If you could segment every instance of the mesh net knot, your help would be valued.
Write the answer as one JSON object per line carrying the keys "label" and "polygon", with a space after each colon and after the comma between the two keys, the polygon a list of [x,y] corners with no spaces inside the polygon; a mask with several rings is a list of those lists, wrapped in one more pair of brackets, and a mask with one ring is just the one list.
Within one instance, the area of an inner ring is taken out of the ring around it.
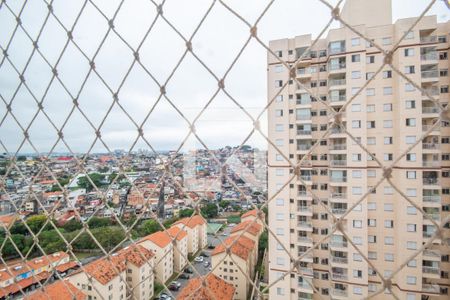
{"label": "mesh net knot", "polygon": [[383,60],[384,64],[390,65],[392,64],[393,56],[392,52],[390,51],[386,51],[388,52],[385,52],[384,58]]}

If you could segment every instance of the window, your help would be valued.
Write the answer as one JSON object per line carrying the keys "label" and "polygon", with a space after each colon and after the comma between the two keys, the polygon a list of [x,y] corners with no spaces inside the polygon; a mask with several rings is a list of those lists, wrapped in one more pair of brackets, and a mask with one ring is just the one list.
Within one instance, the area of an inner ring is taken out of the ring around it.
{"label": "window", "polygon": [[352,112],[360,112],[361,110],[361,104],[352,104],[351,109]]}
{"label": "window", "polygon": [[283,95],[279,95],[277,96],[275,101],[279,103],[282,102],[283,102]]}
{"label": "window", "polygon": [[354,95],[358,94],[358,93],[360,89],[359,87],[353,87],[351,91],[352,95]]}
{"label": "window", "polygon": [[284,234],[284,228],[276,228],[276,235],[281,236],[285,235]]}
{"label": "window", "polygon": [[390,262],[394,261],[394,254],[392,253],[385,253],[384,257],[385,261],[389,261]]}
{"label": "window", "polygon": [[355,54],[351,56],[351,61],[354,62],[360,62],[360,54]]}
{"label": "window", "polygon": [[375,56],[373,55],[369,56],[367,56],[366,62],[368,63],[366,64],[371,64],[375,63]]}
{"label": "window", "polygon": [[416,224],[407,224],[407,231],[410,232],[416,232]]}
{"label": "window", "polygon": [[393,126],[393,121],[391,120],[384,120],[383,123],[383,127],[386,128],[392,128]]}
{"label": "window", "polygon": [[394,243],[394,238],[390,236],[386,236],[384,239],[385,246],[386,245],[393,245]]}
{"label": "window", "polygon": [[392,195],[394,192],[394,188],[393,190],[392,186],[385,186],[384,189],[384,195]]}
{"label": "window", "polygon": [[448,93],[449,93],[449,86],[447,85],[442,86],[440,88],[440,92],[441,94]]}
{"label": "window", "polygon": [[353,277],[356,278],[362,278],[362,271],[360,270],[353,270]]}
{"label": "window", "polygon": [[375,128],[375,121],[367,121],[367,127],[368,129],[372,129]]}
{"label": "window", "polygon": [[352,128],[361,128],[361,121],[359,120],[353,120],[352,123]]}
{"label": "window", "polygon": [[394,227],[394,223],[393,220],[385,220],[384,223],[384,227],[387,228],[392,228]]}
{"label": "window", "polygon": [[415,87],[410,83],[405,83],[405,90],[406,92],[410,92],[415,91]]}
{"label": "window", "polygon": [[405,66],[405,74],[414,74],[415,72],[415,66]]}
{"label": "window", "polygon": [[413,127],[417,126],[416,125],[416,119],[414,118],[407,118],[405,124],[406,122],[406,126]]}
{"label": "window", "polygon": [[275,87],[282,87],[283,85],[283,81],[281,80],[275,80]]}
{"label": "window", "polygon": [[275,131],[279,132],[283,132],[284,131],[284,127],[283,124],[276,124],[275,127]]}
{"label": "window", "polygon": [[447,56],[447,52],[439,52],[439,59],[442,60],[447,60],[448,54]]}
{"label": "window", "polygon": [[277,65],[274,67],[275,73],[281,73],[283,70],[283,65]]}
{"label": "window", "polygon": [[361,72],[359,71],[352,71],[351,75],[352,77],[352,79],[357,79],[361,78]]}
{"label": "window", "polygon": [[415,285],[416,283],[416,277],[414,276],[407,276],[407,281],[406,279],[407,284],[411,285]]}
{"label": "window", "polygon": [[405,139],[406,144],[414,144],[416,141],[416,136],[406,136]]}
{"label": "window", "polygon": [[392,71],[390,70],[386,70],[388,71],[383,71],[383,77],[384,79],[391,78],[392,78]]}
{"label": "window", "polygon": [[384,157],[384,161],[392,161],[393,159],[393,154],[391,153],[386,153],[382,156]]}
{"label": "window", "polygon": [[407,249],[410,250],[416,250],[417,248],[417,242],[411,241],[407,241]]}
{"label": "window", "polygon": [[353,228],[362,228],[362,221],[360,220],[353,220]]}
{"label": "window", "polygon": [[384,87],[383,90],[383,95],[392,95],[392,87]]}
{"label": "window", "polygon": [[448,76],[448,69],[442,69],[439,71],[440,77],[444,77]]}
{"label": "window", "polygon": [[376,236],[374,235],[368,235],[368,243],[376,243]]}
{"label": "window", "polygon": [[367,88],[366,91],[366,95],[369,96],[374,96],[375,94],[375,89],[373,88]]}
{"label": "window", "polygon": [[284,140],[282,139],[276,139],[275,141],[275,145],[278,146],[283,146],[284,142]]}
{"label": "window", "polygon": [[276,220],[279,221],[284,221],[284,213],[276,213]]}
{"label": "window", "polygon": [[282,56],[283,58],[283,54],[282,50],[278,50],[277,52],[276,50],[276,55],[281,58]]}
{"label": "window", "polygon": [[384,203],[384,211],[393,211],[393,204],[391,203]]}
{"label": "window", "polygon": [[385,45],[390,45],[392,44],[392,40],[391,37],[386,37],[382,39],[382,44]]}
{"label": "window", "polygon": [[407,100],[406,103],[406,109],[412,109],[416,108],[415,100]]}
{"label": "window", "polygon": [[368,219],[368,227],[376,227],[376,219]]}
{"label": "window", "polygon": [[279,295],[283,296],[285,292],[284,293],[284,288],[277,288],[277,295]]}
{"label": "window", "polygon": [[362,188],[360,187],[352,187],[352,194],[355,195],[361,195],[362,193]]}
{"label": "window", "polygon": [[279,206],[284,206],[284,199],[280,198],[277,198],[276,201],[276,205]]}
{"label": "window", "polygon": [[446,43],[447,41],[447,37],[444,35],[440,36],[438,36],[438,42],[441,43]]}
{"label": "window", "polygon": [[404,50],[404,55],[405,57],[409,57],[414,56],[414,48],[407,48],[405,49]]}
{"label": "window", "polygon": [[368,112],[375,112],[375,105],[373,104],[369,104],[371,105],[367,105],[366,110]]}
{"label": "window", "polygon": [[416,171],[407,171],[406,174],[407,179],[416,179]]}
{"label": "window", "polygon": [[285,263],[285,261],[283,257],[277,257],[276,260],[277,265],[283,266]]}
{"label": "window", "polygon": [[414,153],[408,153],[406,156],[406,160],[409,161],[416,161],[416,154]]}
{"label": "window", "polygon": [[275,112],[276,117],[282,117],[283,115],[283,110],[281,109],[276,109]]}
{"label": "window", "polygon": [[405,40],[408,39],[413,39],[414,37],[414,31],[409,31],[404,33],[406,34],[404,38]]}
{"label": "window", "polygon": [[417,195],[417,190],[414,188],[408,188],[406,191],[406,195],[410,197],[416,197]]}
{"label": "window", "polygon": [[374,77],[375,73],[373,72],[367,72],[366,75],[366,80],[369,80]]}
{"label": "window", "polygon": [[354,46],[359,46],[360,44],[360,38],[352,38],[351,41],[351,45]]}
{"label": "window", "polygon": [[353,243],[357,245],[362,245],[363,242],[362,237],[358,236],[354,236],[352,239]]}
{"label": "window", "polygon": [[362,256],[358,253],[353,253],[353,261],[362,261]]}
{"label": "window", "polygon": [[410,260],[407,264],[408,267],[415,267],[417,266],[417,262],[414,258],[413,260]]}
{"label": "window", "polygon": [[368,170],[367,171],[367,177],[376,177],[376,170],[370,169]]}
{"label": "window", "polygon": [[352,170],[352,177],[355,178],[362,178],[362,171],[360,170]]}
{"label": "window", "polygon": [[386,103],[388,104],[383,104],[383,111],[386,112],[392,111],[392,104],[390,103]]}
{"label": "window", "polygon": [[367,145],[375,145],[376,143],[376,138],[374,137],[368,137],[367,140]]}
{"label": "window", "polygon": [[361,161],[362,156],[360,155],[362,154],[352,154],[352,161]]}

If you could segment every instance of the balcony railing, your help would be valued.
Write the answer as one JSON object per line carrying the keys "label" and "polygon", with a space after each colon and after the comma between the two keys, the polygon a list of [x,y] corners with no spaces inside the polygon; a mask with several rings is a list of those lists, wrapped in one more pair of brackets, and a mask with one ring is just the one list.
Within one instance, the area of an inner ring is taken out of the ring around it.
{"label": "balcony railing", "polygon": [[422,89],[427,93],[422,92],[422,96],[426,96],[426,94],[433,96],[435,96],[439,95],[440,91],[439,93],[439,88],[437,87],[431,87],[433,88],[428,88]]}
{"label": "balcony railing", "polygon": [[330,163],[331,166],[345,166],[347,165],[347,161],[345,160],[331,160]]}
{"label": "balcony railing", "polygon": [[426,256],[431,257],[435,257],[440,258],[441,256],[440,252],[438,250],[434,250],[426,249],[423,251],[423,255]]}
{"label": "balcony railing", "polygon": [[424,168],[425,167],[437,167],[441,166],[441,161],[435,160],[424,160],[422,164]]}
{"label": "balcony railing", "polygon": [[300,270],[304,275],[314,276],[313,275],[313,270],[310,268],[305,267],[301,267]]}
{"label": "balcony railing", "polygon": [[423,150],[424,149],[434,150],[439,149],[440,145],[435,143],[423,143],[422,146]]}
{"label": "balcony railing", "polygon": [[433,131],[436,131],[440,130],[440,125],[435,126],[432,124],[427,125],[429,124],[425,125],[422,125],[422,131],[426,132],[427,131],[431,128],[434,127]]}
{"label": "balcony railing", "polygon": [[340,215],[344,214],[347,210],[348,209],[340,208],[332,208],[332,213],[336,215]]}
{"label": "balcony railing", "polygon": [[347,248],[348,243],[345,241],[331,241],[330,244],[333,247],[343,248]]}
{"label": "balcony railing", "polygon": [[301,236],[298,236],[298,242],[309,243],[307,244],[312,244],[313,242],[312,238],[305,237]]}
{"label": "balcony railing", "polygon": [[422,284],[422,291],[430,293],[440,293],[440,286],[437,284]]}
{"label": "balcony railing", "polygon": [[330,79],[329,82],[329,86],[345,85],[346,83],[346,79]]}
{"label": "balcony railing", "polygon": [[438,55],[437,52],[433,51],[431,52],[425,53],[420,55],[421,60],[424,61],[432,60],[436,60],[438,59]]}
{"label": "balcony railing", "polygon": [[426,219],[427,219],[431,218],[432,220],[439,221],[440,219],[440,213],[436,212],[433,212],[429,213],[425,212],[429,218],[426,218],[424,214],[423,218]]}
{"label": "balcony railing", "polygon": [[[312,287],[305,281],[303,282],[298,282],[298,287],[300,288],[307,289],[311,289],[312,291]],[[309,299],[311,299],[310,297]]]}
{"label": "balcony railing", "polygon": [[330,96],[330,102],[339,102],[346,101],[346,95],[340,95],[336,96]]}
{"label": "balcony railing", "polygon": [[300,212],[312,212],[312,208],[309,206],[297,206],[297,211]]}
{"label": "balcony railing", "polygon": [[333,256],[332,258],[332,262],[343,264],[347,264],[348,262],[348,258],[342,257],[337,257]]}
{"label": "balcony railing", "polygon": [[439,182],[438,178],[423,178],[423,184],[426,185],[438,185],[439,183]]}
{"label": "balcony railing", "polygon": [[298,191],[298,196],[307,196],[307,191]]}
{"label": "balcony railing", "polygon": [[346,67],[346,63],[338,63],[336,64],[329,64],[329,71],[340,70],[345,69]]}
{"label": "balcony railing", "polygon": [[300,175],[300,178],[305,181],[312,181],[312,176],[310,175]]}
{"label": "balcony railing", "polygon": [[299,221],[297,224],[298,227],[308,228],[312,228],[312,226],[311,222],[305,221]]}
{"label": "balcony railing", "polygon": [[306,105],[311,104],[311,99],[297,99],[296,102],[297,105]]}
{"label": "balcony railing", "polygon": [[332,289],[332,295],[344,297],[347,297],[348,295],[348,294],[347,290],[336,289]]}
{"label": "balcony railing", "polygon": [[423,233],[423,237],[426,238],[431,238],[434,234],[434,232],[428,231],[424,231]]}
{"label": "balcony railing", "polygon": [[306,151],[306,150],[310,150],[312,147],[312,145],[297,145],[297,150]]}
{"label": "balcony railing", "polygon": [[439,73],[438,70],[429,70],[425,71],[421,71],[421,77],[424,78],[437,78],[439,77]]}
{"label": "balcony railing", "polygon": [[422,107],[422,113],[428,114],[432,114],[439,113],[439,108],[435,107]]}
{"label": "balcony railing", "polygon": [[346,144],[331,144],[329,148],[331,149],[329,150],[345,150],[347,149]]}
{"label": "balcony railing", "polygon": [[436,43],[437,41],[437,36],[431,35],[433,36],[424,36],[420,37],[420,42],[423,43]]}
{"label": "balcony railing", "polygon": [[439,195],[425,195],[427,196],[423,196],[423,202],[440,203],[441,201],[441,196]]}
{"label": "balcony railing", "polygon": [[336,183],[343,182],[347,182],[347,177],[345,176],[341,177],[330,177],[330,181],[333,182],[338,182]]}
{"label": "balcony railing", "polygon": [[345,133],[345,130],[339,127],[334,127],[330,130],[331,134],[340,134]]}
{"label": "balcony railing", "polygon": [[423,273],[439,275],[440,273],[440,268],[436,267],[423,266],[422,269]]}
{"label": "balcony railing", "polygon": [[346,274],[336,273],[332,273],[331,276],[333,280],[348,280],[348,275]]}
{"label": "balcony railing", "polygon": [[338,199],[346,199],[347,195],[346,193],[331,193],[331,198]]}
{"label": "balcony railing", "polygon": [[297,130],[297,135],[311,135],[312,133],[312,131],[310,130]]}

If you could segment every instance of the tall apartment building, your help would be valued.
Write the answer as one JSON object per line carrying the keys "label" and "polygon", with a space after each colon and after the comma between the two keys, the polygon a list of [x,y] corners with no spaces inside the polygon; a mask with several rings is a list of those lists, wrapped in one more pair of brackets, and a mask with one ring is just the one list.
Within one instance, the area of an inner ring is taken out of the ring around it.
{"label": "tall apartment building", "polygon": [[[388,181],[383,181],[376,189],[372,189],[383,176],[383,170],[361,147],[339,128],[332,127],[330,133],[321,138],[334,122],[328,109],[317,97],[338,110],[372,77],[383,62],[383,53],[346,27],[331,30],[308,51],[313,42],[311,34],[271,41],[270,48],[278,57],[292,66],[304,54],[296,66],[296,76],[302,85],[289,77],[289,71],[269,52],[268,59],[268,99],[276,98],[269,108],[269,138],[281,150],[281,154],[271,145],[268,152],[268,175],[269,197],[280,191],[269,205],[269,226],[292,256],[298,258],[332,230],[332,218],[318,200],[322,200],[336,216],[340,216],[370,189],[371,193],[344,218],[343,226],[351,239],[383,276],[387,277],[395,271],[433,235],[437,227],[389,185]],[[369,85],[357,96],[342,115],[342,125],[384,165],[390,165],[412,144],[437,121],[439,110],[429,98],[393,71],[390,66],[385,66]],[[311,282],[323,298],[342,299],[366,298],[382,287],[382,280],[340,232],[336,231],[332,236],[303,258],[299,266],[304,276],[296,273],[287,275],[270,289],[270,299],[319,299],[307,281]],[[450,123],[443,122],[396,164],[392,171],[392,181],[430,217],[438,224],[450,214]],[[392,64],[424,89],[445,107],[449,101],[449,42],[450,22],[438,23],[436,16],[425,16],[406,36],[393,56]],[[448,299],[450,265],[448,244],[450,236],[447,223],[444,234],[435,240],[429,249],[418,255],[393,277],[392,290],[401,299]],[[347,0],[341,14],[345,21],[385,49],[390,49],[418,18],[401,19],[392,24],[391,0]],[[290,257],[274,237],[269,235],[269,283],[276,281],[293,267]],[[303,158],[299,173],[287,186],[283,186],[295,172],[289,166],[283,155],[296,165]],[[304,157],[319,139],[320,143],[309,156]],[[390,298],[387,292],[382,292],[376,299]],[[316,97],[311,97],[304,87],[313,92]],[[313,198],[310,188],[318,199]]]}

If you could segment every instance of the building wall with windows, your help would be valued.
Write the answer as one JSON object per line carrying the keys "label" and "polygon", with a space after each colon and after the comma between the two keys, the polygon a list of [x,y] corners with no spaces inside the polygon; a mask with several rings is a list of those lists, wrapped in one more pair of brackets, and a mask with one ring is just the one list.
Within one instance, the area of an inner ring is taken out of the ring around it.
{"label": "building wall with windows", "polygon": [[[450,123],[442,122],[431,129],[439,116],[437,107],[429,98],[386,65],[375,75],[383,63],[383,53],[346,27],[331,30],[305,54],[314,41],[310,34],[270,42],[270,48],[278,57],[268,54],[268,100],[275,99],[269,108],[269,137],[282,152],[269,145],[268,160],[269,198],[276,195],[269,205],[269,225],[281,243],[269,235],[269,283],[275,281],[292,268],[286,248],[293,257],[304,255],[300,265],[301,273],[285,277],[270,289],[270,299],[313,299],[313,289],[304,279],[310,280],[323,296],[338,298],[366,297],[381,287],[380,279],[361,256],[338,231],[308,254],[304,254],[332,230],[332,217],[317,199],[313,199],[309,189],[339,218],[369,190],[370,194],[343,219],[343,227],[364,255],[387,277],[431,237],[436,226],[384,180],[376,189],[372,189],[382,177],[383,171],[372,157],[360,147],[359,142],[384,165],[389,165],[400,159],[392,170],[392,181],[431,218],[438,223],[447,216],[450,206],[449,188],[450,160]],[[425,16],[399,45],[393,56],[392,66],[403,72],[445,107],[449,101],[449,42],[450,22],[438,24],[436,16]],[[394,290],[402,299],[420,299],[421,295],[447,298],[450,267],[443,244],[450,236],[447,228],[443,240],[436,240],[430,249],[419,255],[393,278]],[[370,17],[370,26],[351,22],[360,22],[350,18],[349,23],[384,49],[391,49],[417,19],[411,18],[398,20],[393,24],[387,24],[384,16],[376,23],[377,11],[390,11],[390,1],[381,1],[376,11],[364,10]],[[338,128],[332,127],[334,119],[324,104],[309,95],[310,90],[337,111],[353,98],[341,116],[342,124],[354,139]],[[296,63],[296,77],[301,84],[289,78],[289,70],[280,63],[279,58],[291,66],[304,54],[304,58]],[[302,163],[297,177],[286,185],[292,173],[287,160],[295,164]],[[429,129],[431,133],[403,157],[399,156]],[[351,0],[345,8],[346,14],[352,14]],[[310,149],[321,138],[321,142],[309,156]],[[367,80],[373,77],[373,81],[363,88]]]}

